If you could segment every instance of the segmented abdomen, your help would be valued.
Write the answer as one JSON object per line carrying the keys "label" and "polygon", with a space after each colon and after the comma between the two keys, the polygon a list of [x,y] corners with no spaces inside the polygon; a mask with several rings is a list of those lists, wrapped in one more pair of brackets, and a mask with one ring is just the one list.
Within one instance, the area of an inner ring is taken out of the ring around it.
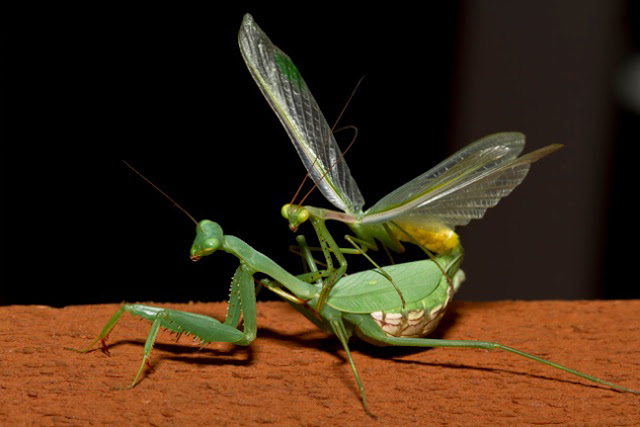
{"label": "segmented abdomen", "polygon": [[398,337],[424,337],[434,330],[444,315],[448,306],[452,300],[455,292],[465,278],[464,272],[459,269],[452,279],[453,287],[449,285],[447,280],[443,279],[440,285],[429,296],[418,302],[410,305],[404,313],[400,310],[379,311],[370,314],[384,332],[391,336]]}

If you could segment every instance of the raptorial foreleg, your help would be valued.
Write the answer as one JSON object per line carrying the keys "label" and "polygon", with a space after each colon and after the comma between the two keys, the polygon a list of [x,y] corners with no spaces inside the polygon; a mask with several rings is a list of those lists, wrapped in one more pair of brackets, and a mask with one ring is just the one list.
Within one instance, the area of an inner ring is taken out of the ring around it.
{"label": "raptorial foreleg", "polygon": [[[254,272],[243,264],[235,272],[231,286],[229,310],[224,323],[205,315],[139,304],[124,304],[109,321],[100,334],[91,344],[82,350],[66,348],[81,353],[87,353],[98,341],[102,342],[104,348],[107,336],[125,312],[151,321],[152,325],[144,346],[143,359],[139,369],[133,381],[127,388],[133,388],[137,383],[151,354],[159,329],[163,328],[176,333],[191,335],[203,345],[212,342],[227,342],[239,345],[248,345],[255,339],[257,330],[255,288],[253,277]],[[244,324],[242,330],[236,329],[241,316]]]}

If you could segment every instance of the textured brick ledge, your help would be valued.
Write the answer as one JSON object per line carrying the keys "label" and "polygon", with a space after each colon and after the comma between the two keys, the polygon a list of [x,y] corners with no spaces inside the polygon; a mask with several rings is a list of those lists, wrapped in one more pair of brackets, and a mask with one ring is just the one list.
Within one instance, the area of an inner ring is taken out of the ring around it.
{"label": "textured brick ledge", "polygon": [[[306,425],[370,425],[372,420],[363,413],[354,379],[338,341],[322,333],[282,302],[259,303],[258,339],[248,348],[214,343],[199,351],[183,336],[178,344],[170,334],[161,332],[151,362],[154,368],[133,391],[112,391],[110,387],[128,385],[138,368],[150,323],[125,315],[109,338],[111,357],[98,350],[84,355],[63,350],[64,346],[82,347],[97,334],[119,306],[115,305],[73,306],[60,309],[38,306],[0,306],[0,425],[80,425],[108,423],[134,425],[227,425],[247,424]],[[640,396],[617,392],[507,353],[460,349],[420,349],[377,348],[353,341],[351,346],[372,410],[387,425],[426,424],[518,424],[527,423],[632,425],[640,421]],[[640,389],[640,301],[564,301],[507,302],[454,304],[435,336],[444,338],[490,340],[508,345],[631,388]],[[162,305],[223,318],[226,308],[224,303]]]}

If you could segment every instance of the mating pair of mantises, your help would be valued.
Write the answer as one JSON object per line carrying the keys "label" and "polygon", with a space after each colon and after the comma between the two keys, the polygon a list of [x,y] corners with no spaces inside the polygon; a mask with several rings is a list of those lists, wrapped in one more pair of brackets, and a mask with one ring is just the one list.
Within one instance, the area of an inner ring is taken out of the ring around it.
{"label": "mating pair of mantises", "polygon": [[[340,340],[355,376],[365,411],[369,413],[364,389],[348,346],[349,338],[354,334],[369,342],[384,345],[426,347],[448,347],[505,350],[624,392],[640,393],[495,342],[423,338],[437,326],[465,275],[460,267],[464,252],[454,229],[478,218],[521,183],[533,162],[558,149],[560,145],[551,145],[520,157],[525,144],[523,135],[518,133],[498,133],[477,141],[391,193],[363,212],[364,200],[351,174],[330,128],[298,70],[287,55],[272,42],[247,13],[238,32],[240,49],[251,74],[285,128],[315,184],[338,211],[290,203],[281,208],[293,231],[308,220],[318,236],[326,267],[321,270],[303,236],[297,237],[300,252],[308,266],[308,273],[294,276],[237,237],[223,234],[221,226],[211,220],[196,222],[196,237],[189,254],[194,261],[218,251],[224,251],[238,258],[240,263],[232,279],[228,313],[223,323],[203,315],[137,304],[124,304],[110,320],[96,339],[80,353],[86,353],[99,341],[106,350],[105,340],[124,312],[152,321],[151,329],[145,344],[142,363],[129,388],[137,384],[151,353],[159,329],[192,335],[203,344],[221,341],[247,346],[256,338],[256,273],[267,275],[259,283],[289,303],[312,323]],[[423,248],[429,259],[381,267],[365,254],[368,249],[377,250],[379,244],[396,252],[404,251],[403,242]],[[345,236],[353,248],[340,248],[326,228],[325,220],[336,220],[347,224],[356,236]],[[344,254],[361,253],[374,264],[374,269],[346,275],[347,265]],[[340,266],[334,266],[334,256]]]}

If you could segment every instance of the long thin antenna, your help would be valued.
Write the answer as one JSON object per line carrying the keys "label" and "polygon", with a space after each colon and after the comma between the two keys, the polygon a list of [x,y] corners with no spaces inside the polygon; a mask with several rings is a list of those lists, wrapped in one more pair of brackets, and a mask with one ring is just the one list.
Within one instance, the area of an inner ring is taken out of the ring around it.
{"label": "long thin antenna", "polygon": [[140,177],[159,192],[174,204],[172,205],[177,208],[187,215],[189,219],[191,219],[197,226],[199,222],[185,209],[176,202],[166,193],[137,170],[124,160],[121,161]]}
{"label": "long thin antenna", "polygon": [[[323,175],[320,180],[324,179],[326,176],[340,160],[342,160],[345,155],[353,145],[356,141],[358,134],[358,128],[352,125],[350,125],[339,129],[335,132],[341,131],[345,129],[353,129],[355,133],[350,143],[347,147],[341,154],[341,155],[330,167]],[[308,196],[317,188],[318,184],[314,182],[313,187],[304,195],[299,204],[302,205]]]}
{"label": "long thin antenna", "polygon": [[[366,76],[365,73],[358,81],[356,85],[352,91],[348,99],[337,118],[332,127],[327,137],[323,143],[323,145],[327,144],[331,135],[335,133],[334,131],[352,100],[359,87]],[[303,186],[307,179],[310,175],[310,171],[314,169],[315,163],[319,160],[317,155],[306,174],[303,180],[299,186],[290,203],[292,206],[295,200],[302,189]],[[328,170],[322,177],[321,180],[328,174],[328,172],[337,164],[337,160]],[[342,154],[339,160],[342,159],[348,148]],[[317,187],[317,183],[311,190],[312,191]],[[305,198],[310,194],[308,192]],[[298,204],[302,204],[302,200],[301,202]]]}

